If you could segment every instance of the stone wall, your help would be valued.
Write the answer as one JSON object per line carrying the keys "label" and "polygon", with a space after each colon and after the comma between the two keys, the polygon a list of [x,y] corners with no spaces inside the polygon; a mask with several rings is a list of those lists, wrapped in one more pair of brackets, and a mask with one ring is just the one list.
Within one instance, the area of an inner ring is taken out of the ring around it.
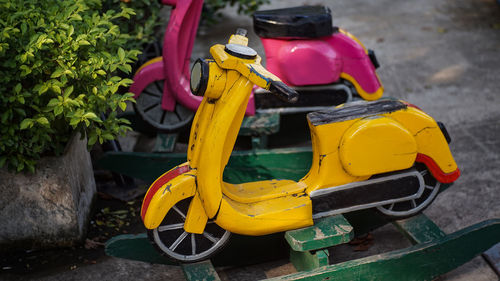
{"label": "stone wall", "polygon": [[75,136],[68,145],[64,154],[60,157],[45,157],[40,160],[35,174],[27,173],[15,173],[9,172],[4,168],[0,170],[0,249],[7,249],[20,246],[24,248],[42,248],[72,245],[83,238],[86,232],[91,205],[96,191],[96,186],[90,156],[86,148],[86,140],[81,140]]}

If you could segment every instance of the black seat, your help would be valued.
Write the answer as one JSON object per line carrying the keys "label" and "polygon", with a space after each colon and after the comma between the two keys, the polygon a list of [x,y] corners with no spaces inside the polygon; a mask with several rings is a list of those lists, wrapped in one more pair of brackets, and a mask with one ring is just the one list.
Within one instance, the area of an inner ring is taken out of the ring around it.
{"label": "black seat", "polygon": [[255,12],[253,16],[254,30],[259,37],[276,38],[314,38],[332,35],[333,31],[331,13],[329,7],[319,6],[300,6],[298,7],[261,11]]}
{"label": "black seat", "polygon": [[337,122],[355,119],[384,113],[388,113],[404,109],[408,106],[401,101],[389,99],[374,101],[369,102],[365,101],[360,101],[348,103],[339,108],[334,108],[322,111],[312,112],[307,115],[308,120],[315,126]]}

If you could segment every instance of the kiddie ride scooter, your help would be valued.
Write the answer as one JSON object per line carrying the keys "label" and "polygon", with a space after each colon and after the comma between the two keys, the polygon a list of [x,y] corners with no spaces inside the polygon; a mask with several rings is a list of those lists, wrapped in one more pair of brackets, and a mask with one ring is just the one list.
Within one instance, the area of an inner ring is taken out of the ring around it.
{"label": "kiddie ride scooter", "polygon": [[[299,102],[291,106],[262,93],[250,96],[245,114],[251,116],[257,113],[296,113],[322,109],[351,100],[354,95],[367,100],[376,100],[382,96],[383,88],[375,70],[378,64],[373,51],[368,50],[351,34],[332,26],[331,12],[327,7],[305,6],[293,8],[256,12],[254,16],[255,31],[261,38],[265,49],[268,69],[280,77],[289,85],[296,87],[302,96]],[[195,112],[200,104],[201,98],[192,94],[189,88],[189,69],[191,54],[204,0],[162,0],[162,4],[174,6],[164,36],[162,56],[150,60],[140,67],[134,77],[130,89],[136,99],[135,110],[142,119],[159,131],[173,132],[189,125]]]}
{"label": "kiddie ride scooter", "polygon": [[438,194],[441,183],[453,183],[460,173],[448,147],[446,130],[429,116],[413,105],[398,100],[356,101],[323,111],[309,113],[307,116],[311,132],[313,151],[313,163],[307,175],[297,182],[289,180],[272,180],[233,184],[223,182],[222,176],[235,142],[253,86],[257,85],[290,102],[298,100],[298,93],[260,65],[261,58],[247,45],[248,39],[239,32],[230,37],[228,45],[214,45],[210,50],[213,60],[198,60],[191,70],[191,88],[193,93],[204,97],[192,124],[187,157],[187,162],[172,169],[161,176],[151,185],[144,199],[141,214],[150,239],[165,256],[183,262],[193,262],[210,257],[227,242],[231,232],[246,235],[263,235],[314,225],[314,219],[361,209],[374,208],[388,216],[399,218],[411,216],[425,209]]}

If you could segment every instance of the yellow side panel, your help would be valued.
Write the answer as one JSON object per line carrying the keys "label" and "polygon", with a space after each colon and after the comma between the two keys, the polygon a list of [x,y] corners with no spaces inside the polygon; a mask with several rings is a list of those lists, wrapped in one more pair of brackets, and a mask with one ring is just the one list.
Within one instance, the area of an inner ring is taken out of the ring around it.
{"label": "yellow side panel", "polygon": [[312,206],[311,201],[307,195],[303,193],[297,196],[290,195],[260,202],[247,204],[234,201],[227,197],[223,197],[219,213],[215,221],[218,225],[227,230],[237,234],[258,236],[294,229],[300,228],[313,225],[312,214]]}
{"label": "yellow side panel", "polygon": [[280,180],[272,179],[274,180],[252,182],[240,184],[223,183],[223,193],[231,199],[243,203],[252,203],[256,202],[284,196],[303,192],[307,186],[303,183],[298,183],[291,180]]}
{"label": "yellow side panel", "polygon": [[323,188],[341,185],[356,181],[366,180],[369,177],[359,177],[348,174],[344,169],[340,159],[339,151],[340,141],[344,133],[357,120],[348,120],[346,121],[326,124],[315,126],[309,123],[310,127],[313,149],[313,162],[310,170],[306,176],[301,181],[307,185],[307,193]]}
{"label": "yellow side panel", "polygon": [[184,225],[184,230],[190,233],[203,234],[208,218],[205,212],[202,204],[198,194],[195,194],[190,204]]}
{"label": "yellow side panel", "polygon": [[417,154],[417,148],[416,143],[412,135],[403,127],[397,122],[389,118],[377,116],[362,119],[356,122],[347,130],[342,138],[339,149],[341,161],[345,170],[350,174],[354,176],[370,176],[376,174],[406,169],[412,166]]}
{"label": "yellow side panel", "polygon": [[194,173],[192,172],[188,172],[177,177],[171,180],[162,187],[159,190],[153,197],[149,204],[147,212],[144,218],[144,224],[146,228],[151,229],[157,228],[161,223],[169,210],[178,202],[195,194],[196,187]]}
{"label": "yellow side panel", "polygon": [[444,173],[450,173],[456,171],[457,165],[452,155],[447,142],[438,125],[434,119],[422,111],[408,106],[407,110],[395,112],[389,115],[392,118],[402,125],[413,135],[416,141],[418,153],[426,155],[432,158]]}

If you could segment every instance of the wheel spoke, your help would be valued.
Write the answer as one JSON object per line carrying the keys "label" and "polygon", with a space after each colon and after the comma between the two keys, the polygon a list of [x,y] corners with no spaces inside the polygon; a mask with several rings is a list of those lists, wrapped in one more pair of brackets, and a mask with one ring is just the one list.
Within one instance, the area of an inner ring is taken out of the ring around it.
{"label": "wheel spoke", "polygon": [[149,111],[156,107],[160,105],[159,103],[154,103],[154,104],[144,109],[144,113],[145,112]]}
{"label": "wheel spoke", "polygon": [[413,200],[411,200],[411,204],[413,208],[416,208],[417,206],[416,202],[413,198]]}
{"label": "wheel spoke", "polygon": [[158,227],[158,231],[161,232],[165,231],[178,229],[182,229],[184,225],[184,223],[179,223],[175,224],[165,225]]}
{"label": "wheel spoke", "polygon": [[[161,83],[157,81],[155,81],[154,84],[156,87],[156,88],[159,92],[159,93],[163,94],[163,84],[159,84]],[[161,82],[163,83],[163,81]]]}
{"label": "wheel spoke", "polygon": [[184,213],[175,206],[173,206],[172,209],[176,211],[183,219],[186,219],[186,217]]}
{"label": "wheel spoke", "polygon": [[176,116],[178,119],[178,120],[182,120],[182,118],[177,111],[177,105],[175,110],[174,108],[174,112]]}
{"label": "wheel spoke", "polygon": [[167,113],[168,112],[164,110],[161,116],[160,120],[160,124],[163,124]]}
{"label": "wheel spoke", "polygon": [[169,250],[174,251],[178,246],[188,235],[188,233],[184,231],[174,242],[169,248]]}
{"label": "wheel spoke", "polygon": [[206,232],[205,233],[204,231],[203,236],[212,242],[215,243],[218,241],[220,240],[214,237],[210,234]]}
{"label": "wheel spoke", "polygon": [[195,255],[196,253],[196,246],[195,235],[193,232],[191,235],[191,241],[192,251],[192,255]]}
{"label": "wheel spoke", "polygon": [[425,188],[432,190],[434,190],[435,187],[434,186],[426,185],[425,184]]}
{"label": "wheel spoke", "polygon": [[148,91],[145,89],[142,93],[147,95],[159,98],[161,97],[161,95],[157,93]]}

